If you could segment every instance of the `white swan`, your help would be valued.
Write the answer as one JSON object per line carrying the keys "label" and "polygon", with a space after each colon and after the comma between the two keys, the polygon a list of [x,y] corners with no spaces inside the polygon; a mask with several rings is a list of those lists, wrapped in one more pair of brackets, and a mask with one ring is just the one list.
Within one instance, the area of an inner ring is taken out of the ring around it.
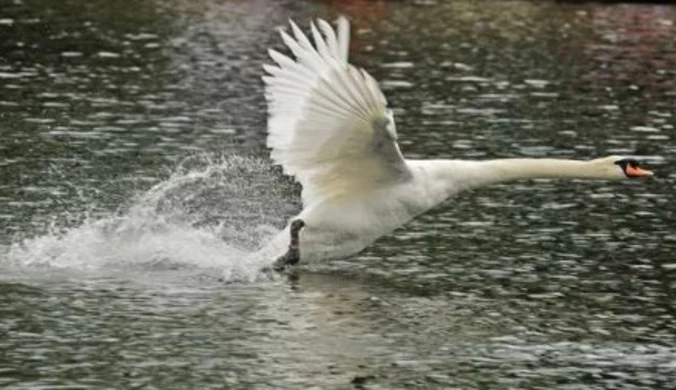
{"label": "white swan", "polygon": [[292,21],[293,37],[281,31],[283,42],[293,53],[295,60],[273,50],[268,51],[277,66],[263,65],[267,74],[264,78],[269,113],[267,142],[273,160],[302,185],[303,211],[291,220],[302,220],[306,226],[300,232],[300,246],[295,245],[287,251],[290,241],[290,231],[297,234],[301,224],[292,229],[288,225],[259,255],[274,259],[287,252],[281,266],[298,261],[343,258],[359,252],[374,241],[461,191],[491,184],[522,179],[545,178],[618,179],[652,176],[652,172],[639,168],[635,158],[628,156],[613,156],[587,161],[524,158],[483,161],[443,160],[414,160],[404,159],[398,146],[394,118],[376,81],[366,72],[348,63],[349,22],[341,17],[336,31],[324,20],[311,24],[312,43]]}

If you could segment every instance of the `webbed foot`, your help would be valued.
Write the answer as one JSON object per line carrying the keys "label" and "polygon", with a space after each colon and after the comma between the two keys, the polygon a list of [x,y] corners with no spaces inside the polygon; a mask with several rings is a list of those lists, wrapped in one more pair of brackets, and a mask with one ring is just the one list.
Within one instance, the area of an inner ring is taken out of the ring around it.
{"label": "webbed foot", "polygon": [[300,219],[292,221],[290,228],[290,242],[288,250],[285,254],[276,259],[272,267],[274,271],[281,272],[285,270],[289,266],[297,264],[300,260],[299,239],[299,232],[305,225],[304,221]]}

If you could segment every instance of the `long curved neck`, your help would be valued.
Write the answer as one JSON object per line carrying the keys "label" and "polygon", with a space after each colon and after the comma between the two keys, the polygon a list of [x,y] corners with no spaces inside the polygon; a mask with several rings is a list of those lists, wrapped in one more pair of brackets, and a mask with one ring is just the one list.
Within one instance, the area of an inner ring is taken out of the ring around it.
{"label": "long curved neck", "polygon": [[482,161],[450,160],[429,160],[424,162],[420,161],[420,165],[427,173],[432,181],[437,181],[437,189],[446,191],[449,196],[456,192],[503,182],[525,179],[565,178],[572,179],[614,179],[613,173],[601,167],[596,160],[587,161],[556,159],[513,158],[515,159],[501,159]]}
{"label": "long curved neck", "polygon": [[585,179],[607,179],[607,173],[593,168],[593,163],[586,161],[555,159],[544,159],[516,158],[514,159],[502,159],[474,162],[467,167],[466,175],[470,188],[523,179],[546,179],[550,178]]}

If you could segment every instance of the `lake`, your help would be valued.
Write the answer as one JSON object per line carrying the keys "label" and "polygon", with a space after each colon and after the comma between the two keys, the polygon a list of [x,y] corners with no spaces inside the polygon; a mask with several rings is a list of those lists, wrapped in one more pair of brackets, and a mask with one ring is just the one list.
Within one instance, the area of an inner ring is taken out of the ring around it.
{"label": "lake", "polygon": [[[671,162],[676,160],[676,6],[543,1],[354,1],[0,0],[0,387],[15,389],[55,388],[402,389],[672,389],[676,379],[676,172]],[[278,32],[291,18],[306,29],[312,17],[334,19],[344,13],[352,22],[351,61],[378,79],[395,113],[402,152],[408,158],[460,158],[551,157],[588,159],[610,154],[652,155],[652,180],[615,182],[535,180],[499,185],[461,194],[380,240],[359,255],[344,260],[302,265],[293,277],[270,277],[241,263],[246,254],[260,246],[300,209],[300,187],[271,164],[265,144],[266,109],[261,78],[269,46],[283,50]]]}

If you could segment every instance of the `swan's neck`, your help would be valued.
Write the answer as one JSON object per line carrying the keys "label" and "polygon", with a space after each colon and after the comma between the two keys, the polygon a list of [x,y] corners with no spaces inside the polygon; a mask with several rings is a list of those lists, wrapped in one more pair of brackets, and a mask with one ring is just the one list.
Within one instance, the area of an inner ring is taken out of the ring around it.
{"label": "swan's neck", "polygon": [[548,179],[553,178],[576,179],[608,179],[608,174],[604,171],[600,171],[589,161],[566,160],[560,159],[522,159],[502,159],[478,162],[467,168],[471,187],[476,187],[505,182],[524,179]]}
{"label": "swan's neck", "polygon": [[430,176],[430,180],[435,181],[446,189],[449,195],[459,191],[500,183],[524,179],[544,179],[553,178],[576,179],[616,179],[621,177],[612,164],[600,164],[598,160],[585,161],[556,159],[545,159],[518,158],[514,159],[502,159],[483,161],[443,160],[427,161],[426,169]]}

